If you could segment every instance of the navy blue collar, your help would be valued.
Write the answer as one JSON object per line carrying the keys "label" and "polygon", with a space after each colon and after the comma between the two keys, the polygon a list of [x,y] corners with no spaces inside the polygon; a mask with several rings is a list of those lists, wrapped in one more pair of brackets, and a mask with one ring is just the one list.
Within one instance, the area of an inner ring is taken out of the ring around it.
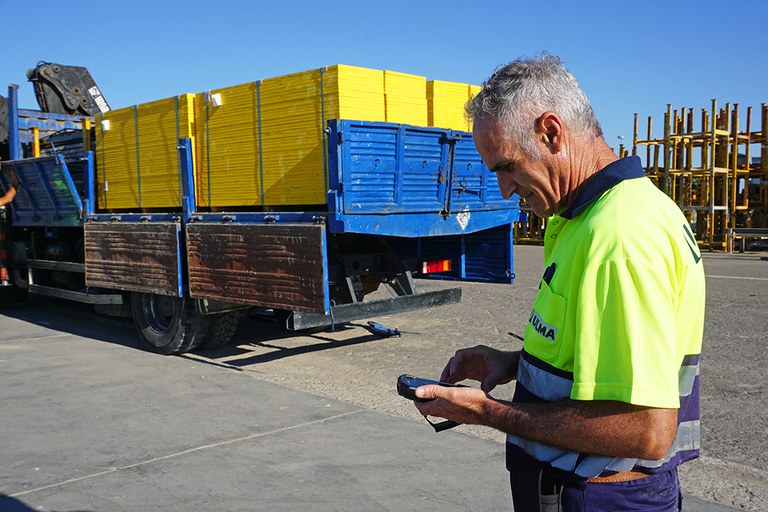
{"label": "navy blue collar", "polygon": [[631,156],[613,162],[586,180],[578,189],[574,201],[560,216],[570,220],[576,217],[601,196],[605,192],[626,179],[640,178],[645,176],[639,156]]}

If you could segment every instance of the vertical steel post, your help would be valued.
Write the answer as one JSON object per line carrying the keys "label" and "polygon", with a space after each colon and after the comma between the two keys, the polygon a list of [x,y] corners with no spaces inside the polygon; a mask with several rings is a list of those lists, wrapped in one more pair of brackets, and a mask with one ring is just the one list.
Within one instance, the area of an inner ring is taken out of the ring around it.
{"label": "vertical steel post", "polygon": [[739,138],[738,129],[739,125],[738,104],[734,103],[731,115],[731,164],[732,177],[728,186],[730,190],[729,219],[728,227],[735,228],[736,209],[737,205],[738,169],[738,156]]}
{"label": "vertical steel post", "polygon": [[[647,130],[647,139],[650,143],[652,135],[652,117],[648,115]],[[649,143],[646,150],[646,158],[650,168],[651,146]],[[657,174],[658,172],[658,159],[656,155],[654,161],[654,173]],[[657,143],[654,147],[654,153],[657,155],[657,150],[658,146]]]}
{"label": "vertical steel post", "polygon": [[32,158],[40,158],[40,143],[39,128],[35,126],[31,128],[32,138],[32,143],[31,147],[32,151]]}
{"label": "vertical steel post", "polygon": [[664,150],[664,159],[663,157],[664,165],[664,191],[669,195],[670,183],[670,177],[669,173],[672,166],[672,152],[670,134],[671,136],[672,116],[672,105],[667,103],[667,111],[664,118],[664,136],[663,140]]}
{"label": "vertical steel post", "polygon": [[86,220],[95,213],[96,193],[96,184],[94,160],[94,152],[89,150],[86,153],[85,186],[85,192],[86,196],[85,205],[85,220]]}
{"label": "vertical steel post", "polygon": [[19,120],[18,113],[18,90],[19,86],[16,84],[11,84],[8,89],[9,95],[8,99],[9,137],[9,156],[10,160],[16,160],[20,158]]}
{"label": "vertical steel post", "polygon": [[185,223],[196,210],[194,174],[192,155],[191,142],[190,138],[180,138],[179,143],[177,147],[180,153],[182,193],[182,209]]}
{"label": "vertical steel post", "polygon": [[90,117],[83,117],[82,122],[83,144],[83,151],[87,152],[91,151],[91,143],[92,145],[91,136],[91,121]]}
{"label": "vertical steel post", "polygon": [[709,215],[708,231],[707,236],[710,250],[714,241],[714,208],[715,192],[714,188],[715,182],[715,168],[716,164],[717,128],[718,121],[717,100],[712,98],[711,139],[711,158],[711,166],[709,170],[709,188],[708,192],[709,198],[709,207],[708,211]]}
{"label": "vertical steel post", "polygon": [[768,105],[761,103],[760,106],[761,113],[760,124],[760,178],[760,203],[765,210],[768,210]]}
{"label": "vertical steel post", "polygon": [[[635,113],[634,117],[633,136],[632,154],[633,156],[637,155],[638,133],[638,113]],[[646,160],[646,167],[648,166],[648,162]]]}

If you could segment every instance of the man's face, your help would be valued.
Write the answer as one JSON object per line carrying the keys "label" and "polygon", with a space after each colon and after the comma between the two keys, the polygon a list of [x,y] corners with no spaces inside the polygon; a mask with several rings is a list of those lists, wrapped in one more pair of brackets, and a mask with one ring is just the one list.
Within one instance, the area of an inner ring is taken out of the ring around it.
{"label": "man's face", "polygon": [[557,192],[557,181],[551,164],[553,160],[542,143],[536,144],[542,154],[541,158],[535,159],[530,156],[518,145],[512,142],[498,121],[493,119],[477,119],[474,123],[473,134],[476,147],[489,169],[496,174],[499,187],[503,197],[508,198],[516,193],[529,204],[537,216],[545,217],[556,213],[561,198]]}

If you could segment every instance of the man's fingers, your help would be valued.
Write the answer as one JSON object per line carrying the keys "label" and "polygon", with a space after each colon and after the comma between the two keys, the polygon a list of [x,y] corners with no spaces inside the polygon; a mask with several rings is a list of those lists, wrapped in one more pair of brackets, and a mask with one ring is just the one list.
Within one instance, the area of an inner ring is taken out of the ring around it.
{"label": "man's fingers", "polygon": [[460,368],[461,355],[457,352],[449,361],[446,366],[441,375],[440,380],[446,382],[450,382],[454,383],[464,379],[457,378]]}
{"label": "man's fingers", "polygon": [[450,359],[449,360],[442,372],[439,380],[447,382],[447,380],[449,377],[451,373],[451,366],[455,356]]}
{"label": "man's fingers", "polygon": [[455,383],[462,381],[469,377],[472,370],[466,366],[473,364],[473,360],[477,357],[476,351],[477,347],[467,349],[459,349],[448,362],[441,375],[440,381]]}

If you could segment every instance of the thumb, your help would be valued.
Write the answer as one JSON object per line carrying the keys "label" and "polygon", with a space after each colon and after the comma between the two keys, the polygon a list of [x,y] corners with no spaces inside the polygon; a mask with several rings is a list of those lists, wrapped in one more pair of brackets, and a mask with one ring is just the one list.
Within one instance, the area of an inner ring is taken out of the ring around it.
{"label": "thumb", "polygon": [[502,372],[495,371],[497,372],[492,372],[482,381],[481,386],[481,390],[488,393],[494,389],[501,380],[502,380],[503,376]]}
{"label": "thumb", "polygon": [[415,390],[415,394],[417,398],[424,400],[429,400],[433,399],[438,398],[438,389],[441,387],[437,385],[425,385],[419,387]]}

